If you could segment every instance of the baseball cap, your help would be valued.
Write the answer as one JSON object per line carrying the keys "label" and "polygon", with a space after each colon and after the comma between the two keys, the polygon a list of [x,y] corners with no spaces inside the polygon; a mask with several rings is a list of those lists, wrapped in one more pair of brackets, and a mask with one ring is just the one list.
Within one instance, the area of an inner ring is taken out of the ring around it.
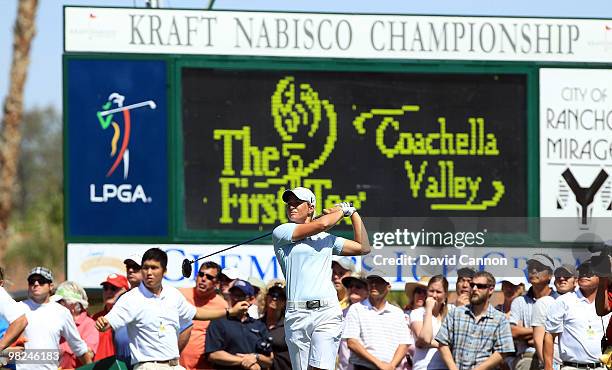
{"label": "baseball cap", "polygon": [[256,277],[250,276],[247,280],[253,287],[256,295],[261,291],[266,289],[266,287],[265,282],[264,282],[260,279]]}
{"label": "baseball cap", "polygon": [[59,285],[54,295],[50,296],[50,300],[56,302],[63,300],[80,303],[83,308],[86,309],[88,308],[88,299],[86,293],[82,287],[78,283],[71,281],[65,281]]}
{"label": "baseball cap", "polygon": [[113,273],[107,276],[106,280],[101,283],[100,285],[109,284],[114,286],[118,288],[123,288],[127,290],[130,290],[127,278],[125,276]]}
{"label": "baseball cap", "polygon": [[554,272],[554,276],[558,276],[575,277],[578,275],[577,270],[575,266],[570,264],[562,264],[562,265],[555,269]]}
{"label": "baseball cap", "polygon": [[508,282],[513,285],[516,286],[523,284],[524,285],[526,281],[525,275],[524,271],[518,268],[511,268],[508,272],[504,272],[505,277],[499,282],[502,283],[505,281]]}
{"label": "baseball cap", "polygon": [[457,277],[460,278],[466,277],[471,278],[473,278],[476,272],[473,268],[467,267],[463,267],[457,270]]}
{"label": "baseball cap", "polygon": [[528,264],[532,261],[538,262],[545,266],[551,270],[554,271],[556,267],[555,264],[554,260],[549,256],[545,254],[537,253],[527,260],[527,264]]}
{"label": "baseball cap", "polygon": [[366,274],[366,280],[375,279],[381,279],[388,283],[389,282],[385,279],[385,275],[387,275],[382,271],[377,269],[373,269]]}
{"label": "baseball cap", "polygon": [[223,269],[221,273],[221,277],[230,280],[234,280],[238,279],[245,280],[247,279],[247,277],[242,271],[237,268],[233,267]]}
{"label": "baseball cap", "polygon": [[40,275],[51,282],[53,282],[53,275],[51,271],[47,268],[39,266],[34,268],[33,268],[28,275],[28,278],[33,275]]}
{"label": "baseball cap", "polygon": [[356,268],[354,263],[350,257],[342,256],[332,256],[332,263],[335,262],[339,264],[343,269],[348,270],[352,272],[354,272]]}
{"label": "baseball cap", "polygon": [[254,289],[252,285],[248,282],[244,280],[238,279],[233,284],[232,288],[229,289],[239,288],[247,297],[249,296],[253,296],[254,294]]}
{"label": "baseball cap", "polygon": [[344,277],[341,281],[344,286],[344,287],[348,288],[352,281],[358,281],[364,284],[368,284],[363,274],[355,272],[353,272],[350,276]]}
{"label": "baseball cap", "polygon": [[142,261],[142,255],[138,253],[134,253],[127,257],[123,262],[125,265],[134,264],[138,265],[140,268]]}
{"label": "baseball cap", "polygon": [[293,189],[285,190],[282,196],[283,202],[287,202],[289,195],[292,194],[296,196],[300,200],[305,201],[309,203],[313,206],[316,206],[316,198],[313,192],[307,188],[301,187],[297,187]]}

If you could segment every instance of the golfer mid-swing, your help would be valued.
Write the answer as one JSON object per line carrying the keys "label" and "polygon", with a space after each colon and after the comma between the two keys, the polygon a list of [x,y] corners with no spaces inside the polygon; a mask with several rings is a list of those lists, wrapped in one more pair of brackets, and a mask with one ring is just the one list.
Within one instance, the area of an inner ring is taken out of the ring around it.
{"label": "golfer mid-swing", "polygon": [[[286,280],[287,305],[285,319],[285,333],[293,370],[322,369],[334,369],[342,331],[342,314],[331,278],[332,254],[348,256],[366,254],[371,251],[363,223],[355,208],[348,203],[342,203],[325,211],[323,216],[314,219],[316,201],[315,196],[311,190],[301,187],[283,192],[282,198],[286,205],[286,212],[289,222],[275,228],[272,235],[275,253]],[[351,217],[355,240],[350,240],[331,235],[326,232],[344,217]]]}

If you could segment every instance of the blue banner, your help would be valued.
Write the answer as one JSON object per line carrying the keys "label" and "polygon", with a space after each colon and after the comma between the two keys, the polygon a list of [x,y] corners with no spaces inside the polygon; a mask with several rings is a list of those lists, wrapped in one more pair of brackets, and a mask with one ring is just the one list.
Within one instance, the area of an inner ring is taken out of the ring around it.
{"label": "blue banner", "polygon": [[167,147],[167,76],[166,63],[161,61],[75,60],[69,60],[67,64],[66,92],[67,104],[65,127],[66,169],[68,186],[66,190],[68,226],[67,236],[168,236],[168,170]]}

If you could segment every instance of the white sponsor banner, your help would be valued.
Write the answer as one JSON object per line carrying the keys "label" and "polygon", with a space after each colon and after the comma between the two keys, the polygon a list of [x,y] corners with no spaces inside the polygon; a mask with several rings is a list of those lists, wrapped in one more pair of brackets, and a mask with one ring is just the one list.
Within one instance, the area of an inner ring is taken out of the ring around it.
{"label": "white sponsor banner", "polygon": [[612,70],[558,69],[540,69],[540,216],[542,220],[541,237],[543,241],[572,241],[596,242],[612,238]]}
{"label": "white sponsor banner", "polygon": [[596,62],[612,63],[612,20],[422,16],[288,13],[217,11],[164,9],[64,7],[64,48],[66,52],[153,53],[166,54],[225,55],[292,57],[458,60]]}
{"label": "white sponsor banner", "polygon": [[164,278],[165,282],[177,287],[185,287],[194,286],[195,276],[202,261],[213,261],[219,264],[224,268],[235,268],[246,277],[256,277],[265,281],[283,277],[271,245],[243,245],[195,263],[191,278],[184,278],[181,271],[182,261],[186,258],[192,260],[226,248],[231,245],[197,245],[169,244],[165,245],[133,244],[76,244],[72,243],[67,245],[67,272],[68,280],[75,280],[87,288],[98,288],[107,275],[111,273],[125,274],[125,266],[123,262],[126,258],[134,254],[142,254],[151,247],[158,247],[167,252],[168,256],[167,272]]}
{"label": "white sponsor banner", "polygon": [[[535,253],[546,253],[554,259],[557,265],[564,263],[577,265],[591,255],[584,249],[560,248],[552,249],[516,248],[472,248],[468,251],[451,248],[441,250],[433,248],[419,247],[415,248],[385,247],[390,249],[383,255],[375,250],[365,257],[352,257],[355,263],[365,271],[375,270],[383,273],[391,284],[393,290],[403,290],[406,282],[413,282],[424,276],[443,274],[448,278],[451,290],[454,290],[457,270],[462,267],[469,267],[475,270],[487,270],[495,275],[499,286],[503,276],[510,276],[523,273],[528,259]],[[193,259],[227,248],[229,245],[195,245],[99,244],[76,244],[72,243],[67,245],[67,279],[76,281],[86,288],[99,288],[102,281],[111,273],[125,274],[124,259],[136,253],[141,255],[150,247],[158,247],[168,253],[168,269],[163,282],[176,287],[190,287],[195,285],[195,274],[201,265],[195,264],[191,278],[182,278],[181,265],[184,258]],[[244,245],[206,259],[216,262],[224,268],[237,268],[244,278],[255,277],[264,281],[279,278],[284,278],[273,251],[273,247],[269,245]],[[524,275],[520,277],[527,283]]]}

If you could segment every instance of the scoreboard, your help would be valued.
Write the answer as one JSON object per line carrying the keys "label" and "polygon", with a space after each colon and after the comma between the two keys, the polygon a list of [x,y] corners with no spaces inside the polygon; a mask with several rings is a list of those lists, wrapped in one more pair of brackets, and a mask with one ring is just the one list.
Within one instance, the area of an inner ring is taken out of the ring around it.
{"label": "scoreboard", "polygon": [[186,226],[195,230],[245,228],[286,222],[284,207],[280,195],[284,189],[302,185],[313,189],[317,197],[319,211],[343,200],[352,201],[364,215],[379,217],[427,217],[451,212],[462,216],[525,216],[527,207],[525,173],[517,173],[516,168],[524,168],[527,119],[526,102],[526,76],[513,74],[461,74],[382,72],[224,70],[201,68],[184,68],[182,72],[182,113],[185,199],[184,203]]}
{"label": "scoreboard", "polygon": [[[393,218],[528,218],[539,217],[546,198],[546,207],[572,209],[571,200],[556,198],[558,175],[543,176],[555,185],[541,190],[540,133],[543,123],[538,115],[543,88],[560,79],[554,76],[541,85],[541,69],[558,70],[563,77],[577,68],[603,70],[612,66],[612,49],[608,44],[604,20],[325,14],[65,7],[64,89],[66,241],[72,243],[229,243],[256,230],[270,230],[287,219],[280,196],[285,189],[301,186],[311,187],[318,199],[317,212],[341,201],[351,201],[366,217]],[[550,166],[572,166],[558,160]]]}

